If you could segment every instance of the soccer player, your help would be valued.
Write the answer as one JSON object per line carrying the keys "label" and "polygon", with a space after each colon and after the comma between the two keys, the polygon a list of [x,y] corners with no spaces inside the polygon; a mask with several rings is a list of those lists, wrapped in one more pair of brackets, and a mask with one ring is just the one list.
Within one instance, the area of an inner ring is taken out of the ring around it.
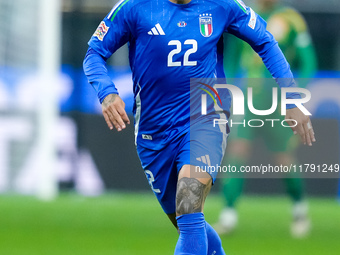
{"label": "soccer player", "polygon": [[[121,0],[102,21],[89,42],[89,48],[84,61],[84,70],[90,83],[96,91],[102,107],[104,117],[109,128],[121,131],[130,123],[124,108],[125,106],[107,72],[106,61],[122,44],[128,43],[130,65],[133,75],[135,101],[134,106],[134,114],[135,134],[137,151],[151,188],[159,201],[163,209],[180,233],[174,254],[193,254],[197,255],[216,254],[224,254],[220,239],[215,231],[205,220],[203,212],[204,202],[216,177],[216,172],[208,171],[195,176],[192,170],[210,165],[220,165],[225,150],[227,126],[218,125],[213,126],[210,120],[217,118],[228,118],[230,109],[230,95],[227,90],[219,91],[224,105],[216,112],[213,100],[207,102],[207,115],[201,115],[199,105],[190,104],[201,97],[200,90],[214,85],[208,78],[214,79],[220,72],[220,50],[218,46],[223,33],[228,32],[248,42],[263,59],[271,73],[282,87],[293,87],[295,83],[288,64],[272,35],[266,31],[266,22],[240,0],[201,1],[197,0]],[[315,141],[314,134],[309,118],[293,105],[287,105],[287,118],[298,120],[299,124],[293,129],[300,135],[303,142],[311,145]],[[299,93],[289,93],[288,98],[300,98]],[[190,78],[200,78],[202,82],[190,83]]]}
{"label": "soccer player", "polygon": [[[293,71],[296,71],[297,75],[302,78],[312,78],[316,70],[316,60],[315,53],[307,25],[302,15],[292,8],[281,5],[278,0],[257,0],[260,15],[268,22],[267,28],[274,36],[288,61],[292,66]],[[242,165],[246,165],[251,152],[251,141],[259,137],[263,139],[268,149],[272,152],[276,165],[288,165],[296,163],[295,154],[295,150],[298,144],[291,130],[279,126],[274,128],[270,126],[259,128],[244,127],[240,125],[233,130],[230,139],[230,146],[223,161],[225,165],[231,164],[238,168]],[[256,103],[257,109],[268,109],[271,104],[272,85],[266,84],[269,79],[259,79],[270,76],[261,60],[248,45],[237,39],[229,36],[226,45],[225,66],[226,72],[228,77],[235,77],[238,70],[234,67],[241,66],[244,70],[243,76],[250,78],[258,78],[249,80],[249,84],[253,87],[253,91]],[[304,199],[302,179],[297,176],[291,175],[284,178],[287,191],[293,202],[293,221],[291,225],[291,234],[295,237],[302,237],[309,233],[310,226],[310,221],[308,217],[308,210],[307,205]],[[232,232],[237,225],[238,219],[237,213],[235,207],[241,194],[244,182],[244,178],[227,178],[223,179],[223,195],[225,202],[225,207],[220,214],[219,221],[215,227],[220,234]],[[248,111],[244,117],[246,119],[259,119],[259,116],[254,116]],[[278,110],[269,119],[282,119]],[[240,66],[234,64],[240,62]],[[263,117],[268,119],[268,115]],[[301,84],[305,85],[306,81]]]}

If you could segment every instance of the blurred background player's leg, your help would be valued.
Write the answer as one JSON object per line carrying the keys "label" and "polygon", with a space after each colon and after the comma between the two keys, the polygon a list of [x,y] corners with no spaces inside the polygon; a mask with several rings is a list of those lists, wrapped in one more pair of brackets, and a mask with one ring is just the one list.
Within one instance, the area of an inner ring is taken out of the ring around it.
{"label": "blurred background player's leg", "polygon": [[[222,192],[224,207],[221,212],[219,218],[218,222],[214,226],[215,230],[220,234],[228,234],[235,230],[237,226],[238,222],[238,215],[236,210],[236,206],[239,199],[242,193],[245,179],[243,174],[239,172],[234,173],[229,173],[221,179],[222,185]],[[236,167],[237,171],[243,166],[247,164],[249,157],[251,149],[252,130],[247,127],[242,127],[244,126],[240,125],[234,130],[236,132],[231,135],[229,144],[226,155],[223,159],[222,164],[224,166],[229,166]]]}
{"label": "blurred background player's leg", "polygon": [[[237,227],[238,221],[238,215],[236,209],[237,203],[242,193],[245,179],[240,173],[228,173],[227,178],[222,178],[222,193],[224,201],[224,208],[220,214],[218,223],[213,226],[219,234],[227,234],[232,232]],[[299,174],[291,173],[283,178],[287,192],[293,203],[292,210],[292,215],[291,232],[292,236],[299,238],[306,236],[310,230],[310,220],[308,216],[308,208],[304,193],[304,183]],[[283,128],[276,129],[270,128],[264,132],[268,136],[263,136],[267,147],[273,153],[275,165],[285,165],[296,164],[297,161],[294,155],[297,141],[290,130]],[[230,165],[235,166],[238,170],[242,166],[247,165],[251,149],[250,136],[249,128],[247,133],[238,132],[249,139],[236,139],[230,143],[230,148],[223,161],[222,165]]]}
{"label": "blurred background player's leg", "polygon": [[[286,191],[292,202],[292,221],[290,229],[292,236],[298,238],[304,237],[309,233],[311,224],[309,219],[307,202],[305,201],[304,186],[304,182],[299,173],[292,172],[279,177],[283,179],[286,189]],[[296,150],[299,144],[299,138],[293,135],[293,132],[289,129],[282,126],[278,126],[275,128],[267,128],[263,130],[265,135],[263,136],[266,146],[270,152],[272,152],[275,165],[279,166],[281,165],[285,166],[298,165],[298,161],[296,156],[297,152]],[[282,118],[277,110],[269,117],[272,119],[278,119]]]}
{"label": "blurred background player's leg", "polygon": [[292,236],[298,238],[302,238],[308,235],[310,231],[311,227],[311,223],[308,214],[308,205],[304,197],[304,184],[303,180],[299,177],[289,177],[284,179],[286,187],[288,194],[292,200],[293,204],[292,211],[292,217],[291,232]]}
{"label": "blurred background player's leg", "polygon": [[[315,53],[307,25],[302,15],[292,8],[283,5],[277,0],[257,0],[256,10],[268,23],[268,30],[274,35],[292,68],[296,77],[308,78],[312,78],[316,69],[316,60]],[[225,54],[224,65],[227,76],[232,78],[242,76],[248,78],[261,78],[270,77],[259,57],[254,54],[249,47],[229,36],[225,36],[225,45],[224,50]],[[308,216],[308,208],[303,195],[304,188],[302,179],[298,176],[286,176],[284,179],[287,191],[293,202],[291,232],[294,237],[302,237],[308,234],[310,227],[310,222]],[[243,183],[243,179],[225,179],[223,185],[223,196],[226,201],[218,223],[215,228],[221,233],[229,233],[237,226],[237,215],[235,209],[235,205],[242,191]],[[292,131],[273,128],[268,131],[274,135],[269,135],[261,129],[262,136],[265,140],[268,148],[273,153],[275,164],[289,165],[296,162],[294,151],[287,147]],[[253,87],[254,95],[259,99],[261,108],[255,105],[256,109],[270,109],[265,104],[267,98],[271,98],[270,91],[268,95],[266,78],[259,83],[260,79],[253,79],[244,83]],[[235,152],[229,151],[228,160],[223,164],[232,164],[238,167],[247,162],[248,156],[243,154],[249,154],[249,145]],[[307,82],[300,82],[302,86],[306,86]],[[279,113],[274,119],[281,119]],[[236,145],[230,145],[231,151]],[[242,68],[237,69],[238,65]],[[270,108],[271,102],[268,103]]]}
{"label": "blurred background player's leg", "polygon": [[[304,191],[305,189],[304,181],[298,173],[288,173],[283,179],[286,189],[286,191],[292,202],[292,220],[290,232],[293,237],[300,238],[307,236],[310,232],[311,224],[308,213],[308,204],[307,204]],[[276,153],[275,157],[277,165],[285,165],[296,164],[296,160],[294,156],[289,152],[285,153]]]}
{"label": "blurred background player's leg", "polygon": [[218,222],[214,226],[214,227],[218,234],[228,234],[234,231],[238,224],[238,216],[237,212],[235,208],[236,207],[236,203],[242,192],[244,179],[242,178],[229,178],[224,180],[223,186],[223,190],[224,202],[225,205],[220,214]]}

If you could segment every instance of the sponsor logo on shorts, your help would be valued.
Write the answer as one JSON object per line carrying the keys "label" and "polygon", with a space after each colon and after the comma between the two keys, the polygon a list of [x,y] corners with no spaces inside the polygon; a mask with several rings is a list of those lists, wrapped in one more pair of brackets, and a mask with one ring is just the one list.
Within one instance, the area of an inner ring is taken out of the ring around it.
{"label": "sponsor logo on shorts", "polygon": [[143,134],[142,135],[142,139],[149,140],[153,140],[151,135]]}

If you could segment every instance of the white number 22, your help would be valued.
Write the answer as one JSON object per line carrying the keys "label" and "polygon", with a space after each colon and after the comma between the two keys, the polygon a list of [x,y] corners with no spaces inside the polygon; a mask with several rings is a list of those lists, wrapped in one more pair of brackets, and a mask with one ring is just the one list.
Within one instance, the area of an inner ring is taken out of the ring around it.
{"label": "white number 22", "polygon": [[[188,49],[185,53],[183,59],[183,66],[195,66],[197,65],[197,61],[189,61],[189,56],[193,53],[197,52],[198,47],[197,46],[197,41],[193,39],[189,39],[184,42],[185,45],[192,45],[192,48]],[[176,40],[172,40],[167,44],[169,45],[173,45],[177,47],[171,51],[170,52],[168,56],[168,65],[169,67],[180,66],[182,65],[181,61],[173,61],[173,56],[181,52],[182,48],[182,45],[180,41]]]}

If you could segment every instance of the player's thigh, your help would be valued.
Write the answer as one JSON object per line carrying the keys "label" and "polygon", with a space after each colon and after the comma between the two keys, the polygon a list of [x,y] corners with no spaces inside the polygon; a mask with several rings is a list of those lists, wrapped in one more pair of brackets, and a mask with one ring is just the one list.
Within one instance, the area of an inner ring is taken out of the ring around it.
{"label": "player's thigh", "polygon": [[176,211],[177,215],[199,212],[203,212],[204,202],[206,197],[209,192],[211,187],[217,176],[223,156],[225,151],[227,135],[223,130],[218,127],[209,127],[203,128],[192,128],[189,136],[186,137],[187,141],[180,151],[177,159],[179,170],[176,200]]}
{"label": "player's thigh", "polygon": [[182,165],[191,165],[192,167],[187,167],[191,177],[198,179],[203,178],[201,179],[207,178],[207,173],[211,176],[213,184],[219,172],[220,172],[221,164],[227,145],[227,135],[225,125],[216,125],[215,127],[206,123],[205,126],[195,126],[191,128],[190,137],[190,142],[183,148],[179,157],[186,153],[185,158],[191,160]]}
{"label": "player's thigh", "polygon": [[175,144],[170,144],[159,151],[151,150],[137,145],[137,151],[145,174],[148,180],[150,187],[157,198],[163,210],[167,214],[171,214],[175,213],[176,209],[176,201],[177,173],[177,169],[175,160],[177,151]]}

